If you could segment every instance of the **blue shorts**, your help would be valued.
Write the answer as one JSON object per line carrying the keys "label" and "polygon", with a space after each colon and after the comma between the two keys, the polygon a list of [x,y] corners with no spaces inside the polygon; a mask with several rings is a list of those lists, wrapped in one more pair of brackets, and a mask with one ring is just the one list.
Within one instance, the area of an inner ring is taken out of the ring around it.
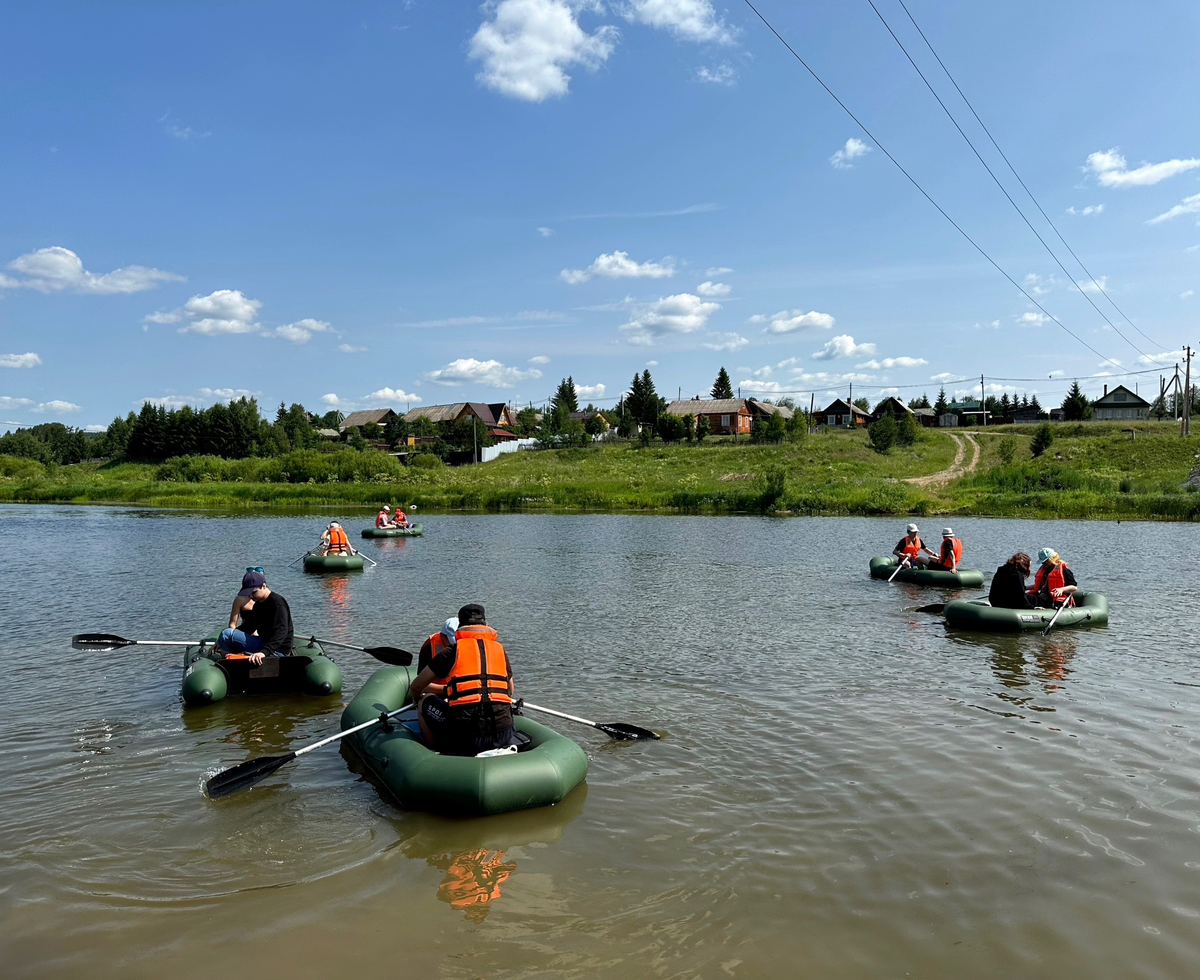
{"label": "blue shorts", "polygon": [[[263,641],[261,637],[254,635],[248,635],[237,629],[226,629],[221,632],[217,642],[217,648],[225,652],[238,653],[257,653],[262,651]],[[273,656],[285,656],[280,653],[274,653]]]}

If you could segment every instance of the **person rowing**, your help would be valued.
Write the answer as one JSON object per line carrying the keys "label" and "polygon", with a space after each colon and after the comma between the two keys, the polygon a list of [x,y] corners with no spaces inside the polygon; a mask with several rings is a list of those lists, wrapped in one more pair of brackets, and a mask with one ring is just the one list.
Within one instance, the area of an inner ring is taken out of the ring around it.
{"label": "person rowing", "polygon": [[957,573],[962,554],[963,548],[961,540],[954,536],[952,528],[945,526],[942,530],[942,543],[940,553],[936,560],[928,564],[929,569],[946,571]]}
{"label": "person rowing", "polygon": [[1027,591],[1038,608],[1054,608],[1070,600],[1078,588],[1077,581],[1072,571],[1056,552],[1048,548],[1041,548],[1037,554],[1039,565],[1032,588]]}
{"label": "person rowing", "polygon": [[318,548],[318,554],[322,556],[329,555],[353,555],[354,551],[344,530],[337,521],[331,521],[322,534]]}
{"label": "person rowing", "polygon": [[915,523],[908,523],[906,530],[906,536],[900,540],[893,552],[902,565],[914,565],[921,568],[928,566],[931,560],[939,557],[926,547],[919,535],[919,529]]}
{"label": "person rowing", "polygon": [[434,657],[446,648],[453,648],[456,644],[456,636],[460,621],[457,617],[451,617],[445,621],[439,632],[434,633],[424,641],[418,653],[418,673],[426,668]]}
{"label": "person rowing", "polygon": [[375,523],[375,528],[384,528],[388,526],[392,519],[389,506],[385,504],[377,515]]}
{"label": "person rowing", "polygon": [[494,629],[487,625],[483,606],[474,603],[463,606],[459,611],[454,645],[443,645],[411,684],[410,691],[418,707],[417,718],[423,738],[430,748],[447,755],[474,756],[482,752],[515,745],[517,740],[512,713],[514,689],[511,665]]}
{"label": "person rowing", "polygon": [[294,628],[289,606],[285,599],[267,586],[264,573],[260,570],[249,570],[244,576],[238,598],[249,600],[242,605],[240,611],[241,623],[239,628],[230,627],[222,631],[216,643],[216,650],[228,654],[249,654],[248,661],[254,666],[261,664],[266,657],[285,657],[292,654],[294,643]]}
{"label": "person rowing", "polygon": [[990,605],[996,608],[1015,609],[1027,609],[1034,608],[1035,604],[1026,588],[1026,579],[1030,573],[1031,565],[1030,557],[1021,551],[1010,557],[1007,562],[996,570],[991,583],[988,597]]}
{"label": "person rowing", "polygon": [[407,516],[401,507],[398,504],[394,511],[393,521],[392,526],[402,528],[406,528],[410,525]]}

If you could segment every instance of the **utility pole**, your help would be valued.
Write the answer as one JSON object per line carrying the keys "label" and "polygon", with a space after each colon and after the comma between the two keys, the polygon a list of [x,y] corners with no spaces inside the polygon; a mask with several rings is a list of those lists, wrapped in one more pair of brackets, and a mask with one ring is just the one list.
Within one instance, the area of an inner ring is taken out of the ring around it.
{"label": "utility pole", "polygon": [[985,392],[984,379],[984,375],[981,373],[981,411],[982,425],[987,426],[987,418]]}
{"label": "utility pole", "polygon": [[810,409],[808,421],[807,431],[811,434],[813,426],[813,414],[815,407],[815,392],[810,393]]}
{"label": "utility pole", "polygon": [[1190,435],[1190,419],[1192,404],[1192,398],[1190,382],[1190,361],[1193,353],[1189,345],[1184,345],[1183,349],[1185,353],[1185,374],[1183,408],[1183,419],[1181,435],[1185,437]]}

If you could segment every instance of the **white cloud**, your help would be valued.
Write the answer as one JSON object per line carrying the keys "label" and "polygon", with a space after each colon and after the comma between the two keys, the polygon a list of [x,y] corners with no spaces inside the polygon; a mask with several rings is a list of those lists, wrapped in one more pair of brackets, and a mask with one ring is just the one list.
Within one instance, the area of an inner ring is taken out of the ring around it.
{"label": "white cloud", "polygon": [[598,383],[594,385],[585,385],[575,384],[576,395],[581,398],[603,398],[607,387],[602,383]]}
{"label": "white cloud", "polygon": [[[306,318],[293,323],[279,326],[268,333],[269,336],[276,337],[297,344],[306,344],[311,338],[313,333],[320,332],[331,332],[330,323],[310,318]],[[342,345],[343,348],[349,345]]]}
{"label": "white cloud", "polygon": [[699,295],[709,297],[720,297],[728,295],[731,291],[731,287],[727,284],[710,281],[705,281],[697,286],[696,291]]}
{"label": "white cloud", "polygon": [[98,433],[107,431],[107,426],[102,424],[90,424],[84,427],[84,431]]}
{"label": "white cloud", "polygon": [[190,127],[181,127],[175,124],[169,124],[164,128],[168,134],[178,139],[187,140],[193,138],[206,138],[212,135],[211,131],[197,131]]}
{"label": "white cloud", "polygon": [[1051,320],[1048,316],[1040,312],[1026,312],[1015,320],[1019,324],[1029,326],[1040,326]]}
{"label": "white cloud", "polygon": [[412,322],[404,325],[415,327],[446,327],[474,325],[494,322],[495,318],[476,315],[453,317]]}
{"label": "white cloud", "polygon": [[754,376],[739,381],[738,385],[745,391],[764,393],[778,393],[793,389],[798,385],[821,387],[832,386],[839,386],[849,383],[869,382],[875,380],[875,375],[854,372],[839,374],[824,372],[805,372],[799,369],[794,369],[788,382],[761,380],[770,375],[769,367],[752,373]]}
{"label": "white cloud", "polygon": [[749,393],[772,394],[776,394],[781,393],[784,389],[781,383],[773,381],[756,380],[751,378],[741,380],[736,387]]}
{"label": "white cloud", "polygon": [[554,229],[544,226],[540,226],[536,229],[541,237],[552,237],[555,233]]}
{"label": "white cloud", "polygon": [[[953,400],[958,401],[969,400],[978,401],[980,390],[978,385],[972,387],[955,390],[952,396]],[[1000,395],[1005,393],[1014,394],[1020,391],[1016,387],[991,383],[985,386],[985,395]]]}
{"label": "white cloud", "polygon": [[727,62],[711,68],[704,66],[699,67],[696,71],[694,77],[699,81],[717,85],[732,86],[738,77],[738,72]]}
{"label": "white cloud", "polygon": [[1184,198],[1181,203],[1174,206],[1167,211],[1147,221],[1151,225],[1158,224],[1175,218],[1181,215],[1200,213],[1200,193]]}
{"label": "white cloud", "polygon": [[944,383],[958,380],[958,375],[947,372],[941,372],[930,377],[930,381],[938,383]]}
{"label": "white cloud", "polygon": [[657,367],[659,363],[657,360],[650,360],[646,362],[646,367]]}
{"label": "white cloud", "polygon": [[1196,244],[1198,245],[1189,246],[1184,249],[1185,253],[1194,253],[1200,250],[1200,244]]}
{"label": "white cloud", "polygon": [[8,410],[24,408],[34,404],[32,400],[25,398],[6,396],[0,396],[0,410]]}
{"label": "white cloud", "polygon": [[726,275],[735,271],[729,267],[711,267],[705,270],[705,276],[712,277]]}
{"label": "white cloud", "polygon": [[682,293],[663,298],[642,307],[619,329],[631,334],[629,341],[636,344],[653,344],[653,338],[667,334],[687,334],[703,329],[711,315],[721,308],[719,303],[704,300],[692,294]]}
{"label": "white cloud", "polygon": [[820,351],[815,352],[811,355],[814,360],[830,360],[838,358],[871,355],[876,352],[876,345],[872,343],[856,344],[852,335],[845,334],[836,336],[829,340]]}
{"label": "white cloud", "polygon": [[320,400],[322,403],[331,407],[336,407],[341,404],[341,400],[335,393],[328,393],[321,396]]}
{"label": "white cloud", "polygon": [[343,353],[351,354],[367,352],[369,348],[362,346],[358,346],[347,343],[343,343],[339,345],[338,350]]}
{"label": "white cloud", "polygon": [[199,392],[203,399],[227,402],[241,398],[254,398],[259,397],[263,394],[261,391],[236,388],[220,388],[200,387]]}
{"label": "white cloud", "polygon": [[32,411],[38,413],[63,414],[75,412],[81,410],[81,406],[68,401],[60,400],[52,400],[37,405]]}
{"label": "white cloud", "polygon": [[1173,363],[1180,357],[1180,351],[1165,351],[1155,354],[1143,354],[1137,358],[1137,363],[1144,366],[1151,367],[1157,367]]}
{"label": "white cloud", "polygon": [[[1185,300],[1191,298],[1194,294],[1194,290],[1189,289],[1184,291],[1180,295],[1180,299]],[[2,364],[2,358],[0,358],[0,366],[9,366]]]}
{"label": "white cloud", "polygon": [[195,396],[168,395],[159,397],[147,397],[136,400],[135,404],[140,405],[145,402],[168,409],[177,409],[187,406],[200,406],[204,403],[199,397]]}
{"label": "white cloud", "polygon": [[749,322],[754,323],[770,322],[764,331],[779,334],[789,333],[810,327],[829,329],[835,325],[835,318],[831,315],[814,311],[804,312],[800,310],[785,310],[771,315],[756,315],[751,317]]}
{"label": "white cloud", "polygon": [[194,333],[208,336],[256,333],[262,329],[257,320],[257,314],[262,302],[245,297],[239,290],[222,289],[205,296],[193,296],[181,307],[169,312],[151,314],[144,318],[146,322],[161,324],[184,323],[178,333]]}
{"label": "white cloud", "polygon": [[1101,204],[1092,206],[1086,206],[1081,209],[1077,209],[1073,206],[1067,208],[1066,213],[1074,215],[1085,216],[1101,213],[1104,211],[1105,206],[1102,202]]}
{"label": "white cloud", "polygon": [[699,42],[731,43],[736,32],[718,18],[710,0],[628,0],[619,11],[627,20],[668,31],[681,39]]}
{"label": "white cloud", "polygon": [[484,7],[493,18],[481,24],[470,43],[469,56],[483,63],[476,79],[504,96],[534,102],[567,95],[571,76],[563,69],[577,65],[593,71],[601,66],[611,54],[620,35],[614,26],[601,26],[592,35],[583,30],[576,19],[576,8],[593,6],[559,0],[495,0]]}
{"label": "white cloud", "polygon": [[703,347],[710,350],[735,352],[750,344],[749,340],[735,332],[712,335],[713,339],[702,344]]}
{"label": "white cloud", "polygon": [[480,361],[474,358],[461,358],[426,374],[427,379],[438,384],[452,386],[467,383],[474,383],[499,388],[510,388],[524,380],[540,378],[543,372],[535,368],[524,370],[513,367],[509,367],[494,359]]}
{"label": "white cloud", "polygon": [[1028,273],[1024,279],[1025,290],[1035,296],[1043,296],[1050,292],[1052,288],[1058,284],[1059,280],[1053,275],[1048,277],[1044,277],[1034,273]]}
{"label": "white cloud", "polygon": [[1076,282],[1076,286],[1084,293],[1099,293],[1107,290],[1108,276],[1099,276],[1094,280],[1082,280]]}
{"label": "white cloud", "polygon": [[0,286],[10,288],[30,288],[45,293],[64,291],[99,295],[135,293],[152,289],[163,282],[186,281],[182,275],[142,266],[128,266],[109,273],[99,274],[86,271],[79,256],[71,250],[58,246],[53,246],[22,255],[8,264],[8,268],[24,276],[21,280],[0,275]]}
{"label": "white cloud", "polygon": [[0,368],[26,369],[41,365],[42,361],[38,354],[31,352],[20,354],[8,354],[0,355]]}
{"label": "white cloud", "polygon": [[421,396],[406,392],[401,389],[394,389],[390,387],[385,387],[371,393],[365,397],[366,401],[375,403],[398,404],[423,401]]}
{"label": "white cloud", "polygon": [[1145,163],[1133,170],[1128,170],[1126,160],[1116,147],[1106,151],[1100,151],[1089,154],[1084,170],[1096,174],[1099,185],[1117,188],[1154,185],[1163,180],[1200,166],[1200,159],[1194,158],[1170,160],[1155,164]]}
{"label": "white cloud", "polygon": [[829,159],[830,164],[836,169],[850,169],[854,167],[852,161],[866,155],[873,148],[861,140],[852,137],[837,151]]}
{"label": "white cloud", "polygon": [[583,283],[595,277],[612,278],[663,278],[672,276],[676,272],[669,258],[660,263],[650,262],[639,263],[629,259],[627,252],[619,251],[599,255],[587,269],[563,269],[559,275],[562,280],[570,284]]}
{"label": "white cloud", "polygon": [[536,365],[544,365],[550,363],[551,359],[545,355],[538,355],[528,359],[528,363]]}
{"label": "white cloud", "polygon": [[871,370],[902,368],[909,368],[927,365],[927,360],[908,356],[899,356],[880,359],[873,359],[856,365],[856,367]]}
{"label": "white cloud", "polygon": [[1066,373],[1065,370],[1060,369],[1056,369],[1048,372],[1048,378],[1052,379],[1057,378],[1065,377]]}

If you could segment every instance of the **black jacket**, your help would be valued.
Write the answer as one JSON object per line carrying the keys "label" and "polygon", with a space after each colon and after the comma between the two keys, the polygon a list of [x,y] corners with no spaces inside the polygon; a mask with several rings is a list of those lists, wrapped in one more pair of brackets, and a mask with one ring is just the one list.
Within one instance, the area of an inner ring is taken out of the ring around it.
{"label": "black jacket", "polygon": [[241,629],[248,634],[256,632],[263,642],[262,652],[270,656],[274,655],[287,656],[292,654],[294,633],[292,617],[286,600],[278,593],[272,592],[263,600],[254,602],[251,608],[242,612]]}
{"label": "black jacket", "polygon": [[1007,563],[998,568],[992,579],[989,595],[990,604],[997,608],[1022,609],[1033,608],[1025,589],[1025,581],[1016,566]]}

